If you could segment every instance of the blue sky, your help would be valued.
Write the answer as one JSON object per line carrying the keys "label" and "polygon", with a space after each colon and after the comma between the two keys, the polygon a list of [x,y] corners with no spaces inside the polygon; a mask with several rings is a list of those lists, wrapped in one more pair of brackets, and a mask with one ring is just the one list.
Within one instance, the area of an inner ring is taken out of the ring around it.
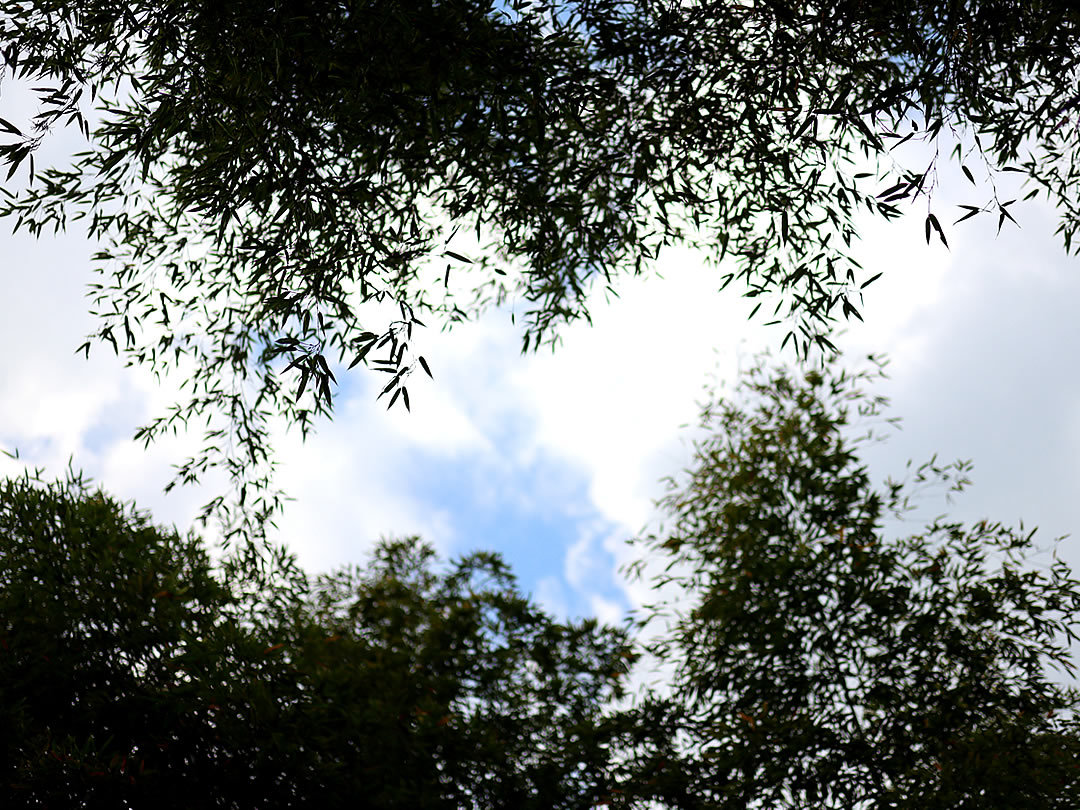
{"label": "blue sky", "polygon": [[[359,369],[342,376],[334,422],[321,425],[306,446],[293,434],[278,436],[281,484],[296,498],[280,520],[281,535],[310,570],[361,561],[379,536],[419,533],[448,555],[485,547],[504,553],[527,588],[556,613],[616,619],[647,594],[621,578],[617,569],[631,558],[624,541],[658,523],[651,502],[662,493],[658,481],[689,462],[688,430],[708,378],[730,382],[759,348],[779,345],[785,331],[746,322],[751,305],[734,291],[715,292],[722,272],[706,269],[701,255],[672,249],[661,255],[654,277],[624,280],[617,301],[594,296],[592,325],[568,327],[558,352],[520,356],[520,335],[502,310],[443,334],[432,328],[416,334],[416,347],[430,362],[436,378],[411,380],[412,413],[375,402],[376,380]],[[1080,272],[1053,235],[1054,212],[1027,202],[1013,207],[1022,229],[1007,227],[996,237],[994,222],[977,218],[949,231],[951,249],[924,243],[922,210],[896,223],[867,222],[859,253],[865,267],[886,274],[867,291],[863,324],[853,323],[838,341],[853,362],[866,352],[887,352],[892,376],[883,386],[905,426],[888,444],[873,448],[869,458],[878,477],[901,472],[907,458],[974,459],[974,487],[951,507],[940,501],[927,503],[927,516],[943,513],[1043,526],[1045,538],[1077,531],[1080,515],[1080,382],[1073,368],[1080,344]],[[181,436],[145,452],[129,439],[136,427],[171,402],[175,380],[158,387],[144,370],[128,369],[99,346],[87,361],[73,352],[93,327],[84,298],[93,247],[75,235],[39,241],[3,234],[3,310],[0,326],[0,448],[18,448],[25,461],[60,476],[69,458],[110,491],[152,510],[158,522],[187,527],[215,485],[163,495],[170,468],[194,443]],[[969,200],[947,198],[959,179],[941,185],[934,210]],[[1080,569],[1078,540],[1067,540],[1062,553]],[[18,472],[19,464],[0,458],[0,473]]]}

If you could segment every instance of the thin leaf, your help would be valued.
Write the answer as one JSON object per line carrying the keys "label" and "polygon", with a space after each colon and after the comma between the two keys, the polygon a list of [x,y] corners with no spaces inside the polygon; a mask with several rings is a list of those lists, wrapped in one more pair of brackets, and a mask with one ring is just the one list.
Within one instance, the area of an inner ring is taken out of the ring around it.
{"label": "thin leaf", "polygon": [[935,229],[938,234],[940,239],[947,248],[948,244],[942,228],[935,215],[931,214],[928,214],[928,222]]}
{"label": "thin leaf", "polygon": [[348,370],[350,370],[363,361],[366,356],[374,346],[374,343],[370,343],[362,349],[348,367]]}
{"label": "thin leaf", "polygon": [[325,375],[332,381],[336,383],[337,382],[325,358],[322,354],[317,354],[315,358],[316,362],[320,365]]}

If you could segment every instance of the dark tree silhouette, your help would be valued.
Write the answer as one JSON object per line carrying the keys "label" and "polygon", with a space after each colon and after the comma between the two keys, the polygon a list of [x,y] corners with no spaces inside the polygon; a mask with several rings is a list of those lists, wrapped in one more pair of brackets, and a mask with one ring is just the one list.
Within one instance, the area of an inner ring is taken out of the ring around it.
{"label": "dark tree silhouette", "polygon": [[847,375],[832,368],[804,377],[759,366],[743,380],[737,399],[707,406],[701,421],[709,436],[697,443],[693,465],[662,500],[671,525],[644,544],[667,564],[664,580],[679,595],[654,608],[649,618],[665,618],[669,628],[654,647],[675,669],[674,694],[687,710],[686,740],[704,768],[696,793],[708,807],[845,808],[1072,808],[1080,804],[1080,693],[1052,677],[1049,667],[1076,673],[1068,648],[1080,629],[1080,583],[1057,557],[1032,560],[1035,533],[984,521],[968,526],[941,517],[916,535],[895,540],[884,520],[905,513],[910,491],[932,485],[963,488],[968,466],[926,464],[905,481],[874,487],[858,452],[866,425],[881,419],[883,401],[861,389],[868,375]]}
{"label": "dark tree silhouette", "polygon": [[758,367],[743,381],[740,400],[707,406],[694,463],[663,499],[671,524],[644,543],[642,563],[663,565],[662,589],[641,620],[666,623],[644,638],[673,675],[662,696],[644,693],[630,705],[614,704],[639,653],[626,632],[585,622],[557,622],[521,595],[499,557],[479,552],[445,565],[417,539],[379,544],[368,567],[306,577],[284,550],[255,567],[235,551],[215,567],[196,538],[163,531],[75,478],[48,485],[29,477],[0,483],[0,778],[5,807],[81,806],[274,808],[313,805],[381,808],[831,808],[1075,808],[1080,800],[1080,695],[1051,678],[1050,666],[1073,672],[1068,643],[1078,638],[1080,583],[1058,559],[1031,560],[1035,534],[981,521],[969,527],[940,518],[916,535],[894,540],[883,521],[906,508],[908,491],[928,484],[964,485],[968,466],[924,466],[907,481],[872,487],[851,430],[881,417],[881,402],[861,390],[866,376],[827,371],[802,378]]}
{"label": "dark tree silhouette", "polygon": [[266,808],[307,806],[365,808],[591,808],[601,801],[641,807],[649,796],[673,795],[680,785],[647,780],[664,757],[673,762],[669,708],[655,699],[621,711],[611,707],[636,656],[624,632],[588,621],[558,623],[519,593],[507,568],[496,555],[477,553],[446,565],[416,539],[379,544],[367,570],[347,569],[319,578],[306,577],[285,554],[255,573],[234,559],[224,568],[212,566],[198,539],[154,528],[146,516],[86,487],[79,478],[48,485],[26,478],[0,482],[0,747],[0,792],[4,807]]}

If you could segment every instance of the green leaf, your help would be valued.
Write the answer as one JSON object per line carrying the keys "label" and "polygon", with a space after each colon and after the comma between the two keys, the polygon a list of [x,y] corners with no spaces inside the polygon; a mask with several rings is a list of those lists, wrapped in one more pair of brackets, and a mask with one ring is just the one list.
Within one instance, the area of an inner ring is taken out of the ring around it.
{"label": "green leaf", "polygon": [[928,228],[931,224],[938,234],[941,241],[947,248],[948,246],[944,233],[936,217],[932,214],[928,214],[927,220]]}
{"label": "green leaf", "polygon": [[119,165],[122,160],[127,157],[127,153],[122,150],[115,150],[110,153],[103,162],[99,170],[99,175],[106,175],[110,170]]}
{"label": "green leaf", "polygon": [[961,205],[959,206],[967,211],[963,216],[957,219],[954,223],[954,225],[964,221],[978,214],[982,209],[976,206]]}
{"label": "green leaf", "polygon": [[336,379],[331,371],[325,358],[322,354],[316,354],[315,359],[325,375],[332,381],[336,383]]}
{"label": "green leaf", "polygon": [[852,315],[861,321],[863,320],[862,316],[854,306],[845,298],[842,302],[842,308],[845,319]]}
{"label": "green leaf", "polygon": [[[381,391],[377,398],[377,400],[396,387],[400,379],[400,373],[397,373]],[[393,369],[387,369],[391,371]]]}

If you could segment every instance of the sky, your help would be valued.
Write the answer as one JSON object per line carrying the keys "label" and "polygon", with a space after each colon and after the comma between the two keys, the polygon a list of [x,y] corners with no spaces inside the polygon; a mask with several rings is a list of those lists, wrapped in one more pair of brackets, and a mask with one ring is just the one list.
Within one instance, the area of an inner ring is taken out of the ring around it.
{"label": "sky", "polygon": [[[279,521],[280,535],[309,571],[360,561],[379,537],[419,534],[448,556],[486,548],[505,555],[527,590],[559,616],[593,616],[617,622],[646,596],[642,585],[625,582],[619,568],[633,558],[626,540],[656,527],[660,480],[690,463],[690,429],[708,381],[730,385],[763,347],[778,348],[785,331],[746,321],[752,305],[734,290],[716,292],[721,274],[691,251],[671,249],[661,255],[652,277],[622,280],[619,299],[593,298],[593,323],[566,328],[558,351],[521,356],[519,331],[499,309],[447,333],[426,329],[415,337],[436,378],[411,379],[412,413],[374,401],[383,380],[358,368],[340,378],[335,419],[302,444],[295,432],[278,436],[279,481],[294,500]],[[948,231],[951,249],[923,240],[923,209],[896,223],[866,222],[858,255],[868,271],[885,273],[866,293],[862,323],[853,322],[837,340],[851,365],[870,352],[888,354],[890,379],[881,384],[904,428],[867,454],[876,478],[901,475],[907,459],[972,459],[974,485],[952,504],[931,499],[925,513],[1039,526],[1044,541],[1076,531],[1080,514],[1080,384],[1072,366],[1080,341],[1080,269],[1055,238],[1053,212],[1031,201],[1012,208],[1021,225],[995,233],[996,220],[977,218]],[[24,462],[59,477],[70,461],[113,494],[152,511],[157,522],[186,530],[214,486],[163,493],[171,468],[195,443],[183,437],[145,450],[130,439],[136,428],[171,402],[171,382],[159,387],[145,370],[127,367],[100,346],[86,360],[74,350],[94,328],[84,296],[94,247],[75,233],[38,241],[3,228],[0,273],[0,449],[20,451],[21,463],[0,456],[0,474],[18,474]],[[1080,570],[1080,541],[1065,539],[1060,552]],[[933,203],[940,213],[959,200],[948,198],[951,182]],[[50,145],[54,157],[72,146],[66,135]]]}

